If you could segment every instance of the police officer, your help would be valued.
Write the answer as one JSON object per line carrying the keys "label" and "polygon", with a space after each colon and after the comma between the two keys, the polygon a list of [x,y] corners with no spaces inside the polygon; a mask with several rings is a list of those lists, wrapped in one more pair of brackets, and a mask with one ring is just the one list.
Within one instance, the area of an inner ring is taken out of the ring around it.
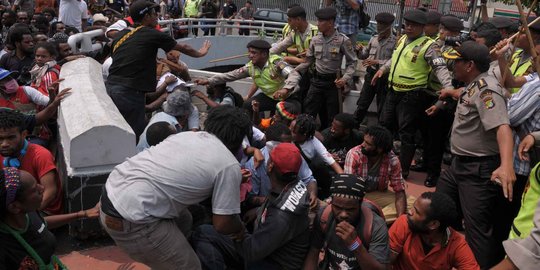
{"label": "police officer", "polygon": [[430,72],[434,73],[444,88],[452,88],[451,78],[446,66],[445,60],[441,57],[433,40],[423,34],[426,21],[426,13],[420,10],[411,10],[404,14],[405,26],[405,34],[400,38],[394,51],[391,60],[386,62],[377,72],[371,82],[373,86],[384,74],[389,73],[389,89],[381,117],[381,123],[390,130],[394,130],[394,124],[397,118],[398,135],[401,141],[400,161],[404,178],[408,177],[410,165],[415,153],[414,137],[418,126],[430,104],[425,90],[427,86]]}
{"label": "police officer", "polygon": [[392,32],[393,23],[395,19],[394,15],[386,12],[376,14],[375,19],[377,23],[377,34],[372,37],[366,47],[359,45],[356,47],[359,49],[358,58],[363,60],[362,65],[366,68],[366,72],[360,96],[357,102],[357,108],[354,114],[356,122],[360,125],[365,118],[368,109],[374,98],[377,94],[377,112],[379,117],[380,115],[387,91],[388,80],[388,76],[386,75],[379,79],[375,85],[370,84],[372,78],[379,68],[382,65],[391,58],[396,42],[396,37]]}
{"label": "police officer", "polygon": [[[443,156],[446,144],[448,140],[456,104],[454,100],[450,98],[445,99],[444,103],[441,101],[437,102],[439,99],[438,93],[442,90],[442,86],[433,72],[431,72],[428,84],[428,92],[429,103],[433,105],[425,111],[427,114],[422,126],[422,134],[424,145],[423,150],[423,162],[411,167],[411,170],[426,170],[428,174],[423,184],[427,187],[435,187],[440,174]],[[441,53],[451,53],[455,52],[454,48],[462,41],[458,40],[460,32],[464,28],[461,20],[455,16],[449,15],[445,15],[440,18],[441,25],[439,33],[439,38],[436,42],[441,45]],[[447,59],[446,64],[451,76],[453,69],[453,60]],[[453,87],[457,88],[463,86],[462,83],[458,83],[456,80],[452,80]],[[448,37],[450,42],[446,42]]]}
{"label": "police officer", "polygon": [[436,11],[428,11],[426,14],[426,23],[424,27],[424,34],[429,37],[436,41],[439,39],[439,28],[441,21],[442,14]]}
{"label": "police officer", "polygon": [[[517,38],[516,45],[517,48],[513,54],[511,58],[510,65],[510,71],[514,77],[523,76],[532,73],[533,62],[532,61],[531,50],[535,49],[533,47],[532,49],[525,33],[521,33]],[[540,22],[536,22],[529,27],[532,38],[534,45],[540,44]],[[515,93],[521,88],[512,88],[510,92]]]}
{"label": "police officer", "polygon": [[[303,103],[305,112],[313,116],[319,115],[321,122],[321,129],[327,128],[335,115],[339,113],[341,92],[347,81],[352,79],[356,62],[356,58],[351,40],[336,30],[334,26],[335,20],[337,13],[335,8],[323,8],[315,12],[316,15],[319,32],[312,40],[306,55],[305,62],[299,65],[296,69],[298,72],[303,73],[314,63],[315,69],[307,95]],[[338,76],[341,66],[343,56],[345,56],[346,62],[346,69],[342,77]],[[298,81],[300,77],[295,78]]]}
{"label": "police officer", "polygon": [[244,108],[252,113],[252,101],[255,100],[259,103],[259,111],[273,111],[279,101],[289,98],[297,84],[296,80],[291,78],[298,78],[299,76],[294,76],[288,79],[288,75],[298,73],[283,60],[281,56],[268,53],[271,46],[267,41],[261,40],[253,40],[247,44],[249,61],[245,66],[227,73],[215,75],[207,79],[195,79],[196,84],[215,86],[223,83],[237,80],[248,77],[253,78],[255,84],[262,92],[255,96],[248,95],[249,99],[244,102]]}
{"label": "police officer", "polygon": [[504,230],[501,226],[505,223],[500,220],[505,215],[499,210],[505,208],[509,203],[505,198],[509,200],[521,198],[513,198],[512,189],[516,178],[513,167],[513,140],[506,107],[503,88],[495,78],[487,73],[490,61],[489,56],[489,49],[485,46],[468,40],[461,45],[454,54],[444,54],[446,58],[455,60],[454,77],[468,85],[460,94],[454,120],[451,137],[451,150],[454,155],[450,168],[442,173],[437,185],[437,192],[442,192],[451,196],[461,208],[466,228],[466,239],[482,269],[488,269],[504,258],[504,251],[501,242],[508,237],[508,229]]}
{"label": "police officer", "polygon": [[494,17],[489,20],[489,23],[493,24],[497,30],[501,33],[502,38],[505,39],[511,36],[514,32],[512,28],[514,27],[514,23],[510,18],[506,17],[502,17],[498,16],[500,17]]}
{"label": "police officer", "polygon": [[[304,8],[299,6],[294,6],[288,10],[287,14],[290,27],[293,30],[281,41],[271,46],[270,53],[273,54],[278,54],[286,51],[293,56],[284,57],[285,61],[292,65],[297,65],[303,62],[303,56],[309,47],[309,45],[313,37],[317,35],[318,31],[317,27],[309,23],[306,19],[306,12]],[[290,48],[291,45],[295,45],[294,48]]]}

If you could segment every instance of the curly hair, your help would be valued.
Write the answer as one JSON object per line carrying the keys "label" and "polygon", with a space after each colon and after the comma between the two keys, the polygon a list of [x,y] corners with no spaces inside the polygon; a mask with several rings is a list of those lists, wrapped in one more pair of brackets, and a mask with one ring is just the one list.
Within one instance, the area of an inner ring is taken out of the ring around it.
{"label": "curly hair", "polygon": [[393,147],[393,141],[392,134],[386,128],[379,125],[375,125],[377,126],[370,126],[366,129],[365,134],[366,135],[373,137],[375,147],[380,148],[382,149],[384,153],[387,153],[391,151]]}
{"label": "curly hair", "polygon": [[447,195],[443,193],[439,192],[423,192],[420,197],[431,201],[429,210],[426,213],[426,222],[435,220],[439,221],[440,225],[439,230],[441,231],[446,230],[446,228],[455,223],[458,217],[458,213],[456,205],[454,201]]}
{"label": "curly hair", "polygon": [[281,142],[282,138],[280,137],[283,135],[291,135],[291,132],[288,126],[282,123],[275,123],[268,127],[268,128],[265,133],[266,139],[268,141],[277,141]]}
{"label": "curly hair", "polygon": [[23,114],[15,110],[7,109],[0,109],[0,129],[4,129],[17,128],[22,132],[25,128],[25,119]]}
{"label": "curly hair", "polygon": [[315,133],[316,129],[316,124],[315,120],[312,115],[304,114],[299,114],[295,120],[295,125],[296,133],[298,133],[306,136],[306,140],[308,140],[312,139]]}
{"label": "curly hair", "polygon": [[250,119],[244,112],[244,111],[238,108],[230,106],[218,106],[209,110],[208,116],[205,122],[205,130],[219,138],[225,145],[226,147],[234,153],[239,149],[243,140],[246,136],[251,140],[252,132],[252,125]]}
{"label": "curly hair", "polygon": [[334,120],[338,121],[343,125],[344,129],[349,129],[351,130],[355,128],[356,126],[356,122],[353,115],[351,114],[345,113],[341,113],[334,116]]}

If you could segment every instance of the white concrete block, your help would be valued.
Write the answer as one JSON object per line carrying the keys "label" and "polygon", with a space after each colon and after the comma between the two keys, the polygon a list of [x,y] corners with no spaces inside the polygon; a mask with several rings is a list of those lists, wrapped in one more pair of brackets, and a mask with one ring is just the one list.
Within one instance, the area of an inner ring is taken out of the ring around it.
{"label": "white concrete block", "polygon": [[131,128],[124,119],[106,92],[105,84],[103,80],[101,64],[91,58],[86,57],[63,64],[59,77],[65,79],[60,84],[60,89],[72,88],[71,94],[62,101],[59,111],[58,118],[60,141],[64,152],[65,162],[69,176],[80,174],[91,175],[109,172],[112,168],[126,159],[136,154],[135,134]]}

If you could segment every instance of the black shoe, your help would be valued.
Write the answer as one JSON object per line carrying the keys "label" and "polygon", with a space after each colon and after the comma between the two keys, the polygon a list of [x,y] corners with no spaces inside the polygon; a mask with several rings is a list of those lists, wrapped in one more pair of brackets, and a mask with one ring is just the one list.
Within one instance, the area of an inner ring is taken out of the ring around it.
{"label": "black shoe", "polygon": [[402,176],[405,181],[407,179],[409,175],[409,171],[402,171]]}
{"label": "black shoe", "polygon": [[436,186],[439,176],[435,175],[428,175],[424,182],[424,185],[427,187],[431,188]]}
{"label": "black shoe", "polygon": [[418,172],[425,172],[426,170],[426,168],[423,162],[421,162],[410,166],[410,170]]}

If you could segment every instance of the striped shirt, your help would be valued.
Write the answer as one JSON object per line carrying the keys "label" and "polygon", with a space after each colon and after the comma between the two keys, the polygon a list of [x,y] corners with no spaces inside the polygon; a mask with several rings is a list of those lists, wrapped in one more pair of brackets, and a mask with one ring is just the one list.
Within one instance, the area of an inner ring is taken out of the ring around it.
{"label": "striped shirt", "polygon": [[508,111],[510,124],[514,129],[514,168],[516,174],[521,175],[528,176],[531,169],[529,161],[523,161],[519,159],[517,151],[519,144],[524,136],[534,131],[540,130],[540,80],[537,73],[535,73],[528,76],[528,81],[517,93],[513,94],[508,102]]}

